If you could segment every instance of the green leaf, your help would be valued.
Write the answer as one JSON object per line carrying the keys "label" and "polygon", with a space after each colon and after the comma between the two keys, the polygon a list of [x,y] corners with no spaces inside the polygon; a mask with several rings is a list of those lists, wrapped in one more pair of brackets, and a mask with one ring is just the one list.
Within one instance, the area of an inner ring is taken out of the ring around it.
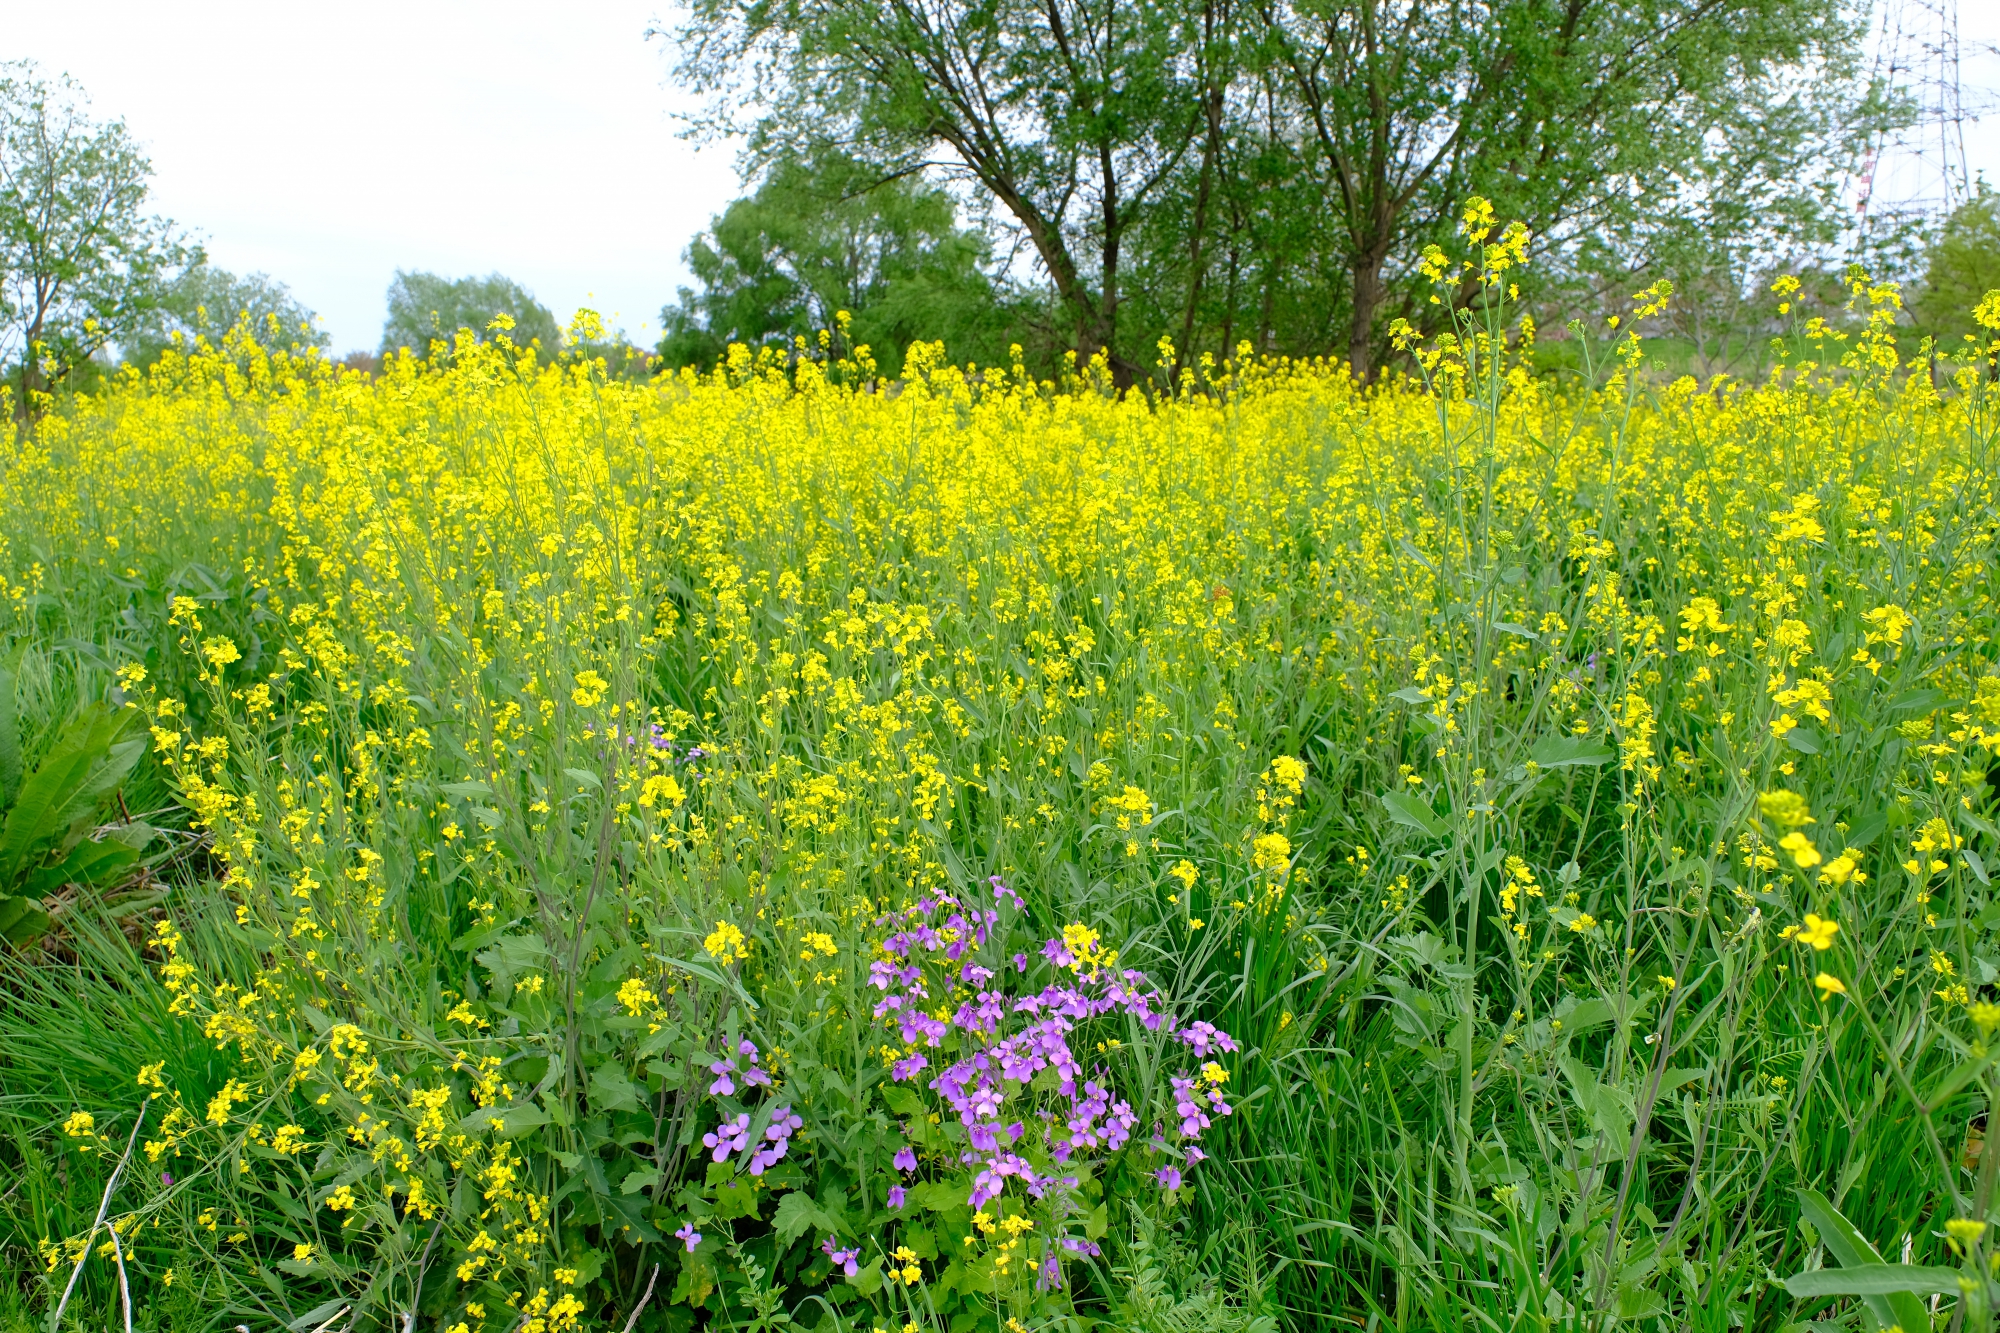
{"label": "green leaf", "polygon": [[31,942],[47,931],[53,923],[49,914],[38,900],[22,896],[0,897],[0,937],[15,945],[21,945]]}
{"label": "green leaf", "polygon": [[[1802,1189],[1798,1191],[1802,1216],[1818,1230],[1829,1252],[1848,1270],[1882,1265],[1880,1255],[1859,1231],[1818,1190]],[[1907,1291],[1897,1290],[1884,1293],[1856,1292],[1881,1327],[1901,1326],[1907,1332],[1930,1329],[1929,1317],[1921,1302]]]}
{"label": "green leaf", "polygon": [[1821,743],[1819,738],[1811,729],[1804,727],[1793,727],[1784,737],[1788,746],[1796,752],[1812,755],[1821,754]]}
{"label": "green leaf", "polygon": [[1609,762],[1615,757],[1615,752],[1608,746],[1588,738],[1572,736],[1547,736],[1536,742],[1530,750],[1530,759],[1539,767],[1546,769],[1574,766],[1600,766]]}
{"label": "green leaf", "polygon": [[1793,1296],[1803,1299],[1839,1296],[1871,1296],[1959,1294],[1962,1274],[1958,1269],[1899,1264],[1873,1263],[1849,1268],[1823,1269],[1788,1277],[1784,1284]]}
{"label": "green leaf", "polygon": [[883,1286],[882,1268],[885,1257],[878,1255],[868,1263],[862,1266],[858,1273],[845,1279],[848,1285],[853,1286],[864,1296],[871,1296]]}
{"label": "green leaf", "polygon": [[22,759],[18,731],[16,678],[13,667],[0,667],[0,811],[10,807],[22,778]]}
{"label": "green leaf", "polygon": [[889,1085],[882,1088],[881,1095],[886,1106],[897,1115],[913,1117],[921,1117],[926,1114],[924,1105],[912,1089],[898,1085]]}
{"label": "green leaf", "polygon": [[843,1222],[826,1211],[803,1190],[794,1190],[780,1199],[772,1221],[773,1230],[788,1244],[809,1230],[846,1235],[849,1231]]}
{"label": "green leaf", "polygon": [[1935,689],[1918,689],[1899,696],[1886,706],[1886,711],[1892,715],[1901,713],[1930,712],[1947,697],[1943,692]]}
{"label": "green leaf", "polygon": [[461,798],[470,798],[491,795],[493,790],[488,783],[481,781],[469,781],[446,784],[441,788],[446,794]]}
{"label": "green leaf", "polygon": [[1433,837],[1441,837],[1448,831],[1449,824],[1437,816],[1428,805],[1409,793],[1398,791],[1385,794],[1379,799],[1394,822],[1416,829]]}
{"label": "green leaf", "polygon": [[104,802],[136,765],[144,750],[143,740],[120,741],[131,715],[96,704],[84,710],[65,728],[52,748],[23,783],[0,831],[0,884],[17,882],[23,872],[51,851],[66,851],[96,816]]}
{"label": "green leaf", "polygon": [[523,1102],[504,1107],[486,1107],[475,1110],[459,1122],[460,1129],[469,1133],[483,1133],[490,1130],[503,1138],[513,1138],[548,1123],[550,1117],[541,1107],[532,1102]]}
{"label": "green leaf", "polygon": [[1389,697],[1393,699],[1413,704],[1424,704],[1430,702],[1429,697],[1421,687],[1411,686],[1393,692]]}
{"label": "green leaf", "polygon": [[632,1082],[623,1067],[615,1063],[607,1063],[592,1070],[588,1082],[588,1094],[593,1111],[637,1111],[641,1104],[638,1090]]}

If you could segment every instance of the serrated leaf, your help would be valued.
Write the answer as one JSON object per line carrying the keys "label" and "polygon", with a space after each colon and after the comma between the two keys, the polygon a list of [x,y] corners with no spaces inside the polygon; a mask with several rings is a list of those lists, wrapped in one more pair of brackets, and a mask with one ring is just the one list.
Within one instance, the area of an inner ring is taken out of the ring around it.
{"label": "serrated leaf", "polygon": [[809,1230],[831,1233],[846,1234],[846,1225],[826,1211],[803,1190],[795,1190],[781,1197],[772,1220],[773,1229],[788,1244]]}
{"label": "serrated leaf", "polygon": [[639,1092],[621,1065],[608,1063],[592,1069],[587,1087],[592,1110],[633,1111],[640,1108]]}

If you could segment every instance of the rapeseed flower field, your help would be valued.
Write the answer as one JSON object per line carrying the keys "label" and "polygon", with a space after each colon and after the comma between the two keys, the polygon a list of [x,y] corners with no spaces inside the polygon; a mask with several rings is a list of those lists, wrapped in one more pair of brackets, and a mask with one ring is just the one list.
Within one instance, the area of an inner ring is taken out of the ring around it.
{"label": "rapeseed flower field", "polygon": [[811,345],[635,386],[491,341],[365,377],[234,335],[62,410],[12,441],[0,479],[0,606],[21,676],[54,700],[111,699],[185,815],[142,912],[75,902],[43,945],[9,956],[1,1067],[10,1319],[114,1319],[129,1300],[152,1326],[542,1333],[588,1328],[1773,1328],[1813,1317],[1987,1324],[1996,949],[1995,401],[1986,346],[1905,366],[1892,338],[1895,291],[1856,280],[1846,320],[1799,320],[1768,383],[1657,383],[1615,330],[1580,384],[1531,374],[1534,333],[1503,300],[1522,247],[1473,215],[1471,263],[1492,297],[1442,340],[1401,332],[1416,373],[1364,389],[1337,367],[1240,359],[1120,396],[1091,365],[1051,382],[914,348],[895,387]]}

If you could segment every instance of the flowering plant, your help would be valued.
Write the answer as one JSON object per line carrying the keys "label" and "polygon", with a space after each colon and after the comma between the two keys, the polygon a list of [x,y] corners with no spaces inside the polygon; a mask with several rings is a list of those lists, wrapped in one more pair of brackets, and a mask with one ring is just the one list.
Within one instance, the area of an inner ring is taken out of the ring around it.
{"label": "flowering plant", "polygon": [[[1034,953],[1004,951],[1020,898],[996,877],[989,908],[937,891],[875,923],[881,933],[868,974],[878,1096],[895,1121],[859,1182],[861,1211],[873,1221],[858,1240],[837,1207],[781,1199],[777,1229],[820,1227],[829,1271],[870,1296],[884,1287],[941,1312],[956,1298],[1004,1302],[1020,1314],[1062,1301],[1065,1260],[1097,1257],[1112,1195],[1149,1208],[1177,1202],[1187,1172],[1206,1157],[1200,1141],[1215,1119],[1233,1113],[1223,1093],[1229,1074],[1211,1057],[1237,1050],[1233,1038],[1206,1022],[1181,1023],[1141,972],[1121,967],[1096,930],[1074,922]],[[754,1143],[746,1168],[755,1177],[786,1155],[804,1121],[775,1091],[754,1111],[732,1095],[761,1081],[758,1046],[747,1038],[711,1067],[719,1126],[701,1140],[718,1164],[740,1157]],[[820,1165],[794,1159],[810,1175]]]}

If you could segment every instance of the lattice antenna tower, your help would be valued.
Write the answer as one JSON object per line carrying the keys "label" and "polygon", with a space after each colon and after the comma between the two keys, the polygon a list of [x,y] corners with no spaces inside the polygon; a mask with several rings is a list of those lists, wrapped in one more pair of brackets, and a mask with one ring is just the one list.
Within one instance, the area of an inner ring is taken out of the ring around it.
{"label": "lattice antenna tower", "polygon": [[1966,151],[1966,122],[1977,117],[1968,111],[1961,84],[1958,0],[1878,0],[1871,34],[1873,77],[1878,86],[1898,90],[1916,104],[1916,118],[1906,128],[1879,134],[1870,145],[1853,183],[1857,225],[1865,232],[1874,225],[1947,212],[1968,197],[1972,186]]}

